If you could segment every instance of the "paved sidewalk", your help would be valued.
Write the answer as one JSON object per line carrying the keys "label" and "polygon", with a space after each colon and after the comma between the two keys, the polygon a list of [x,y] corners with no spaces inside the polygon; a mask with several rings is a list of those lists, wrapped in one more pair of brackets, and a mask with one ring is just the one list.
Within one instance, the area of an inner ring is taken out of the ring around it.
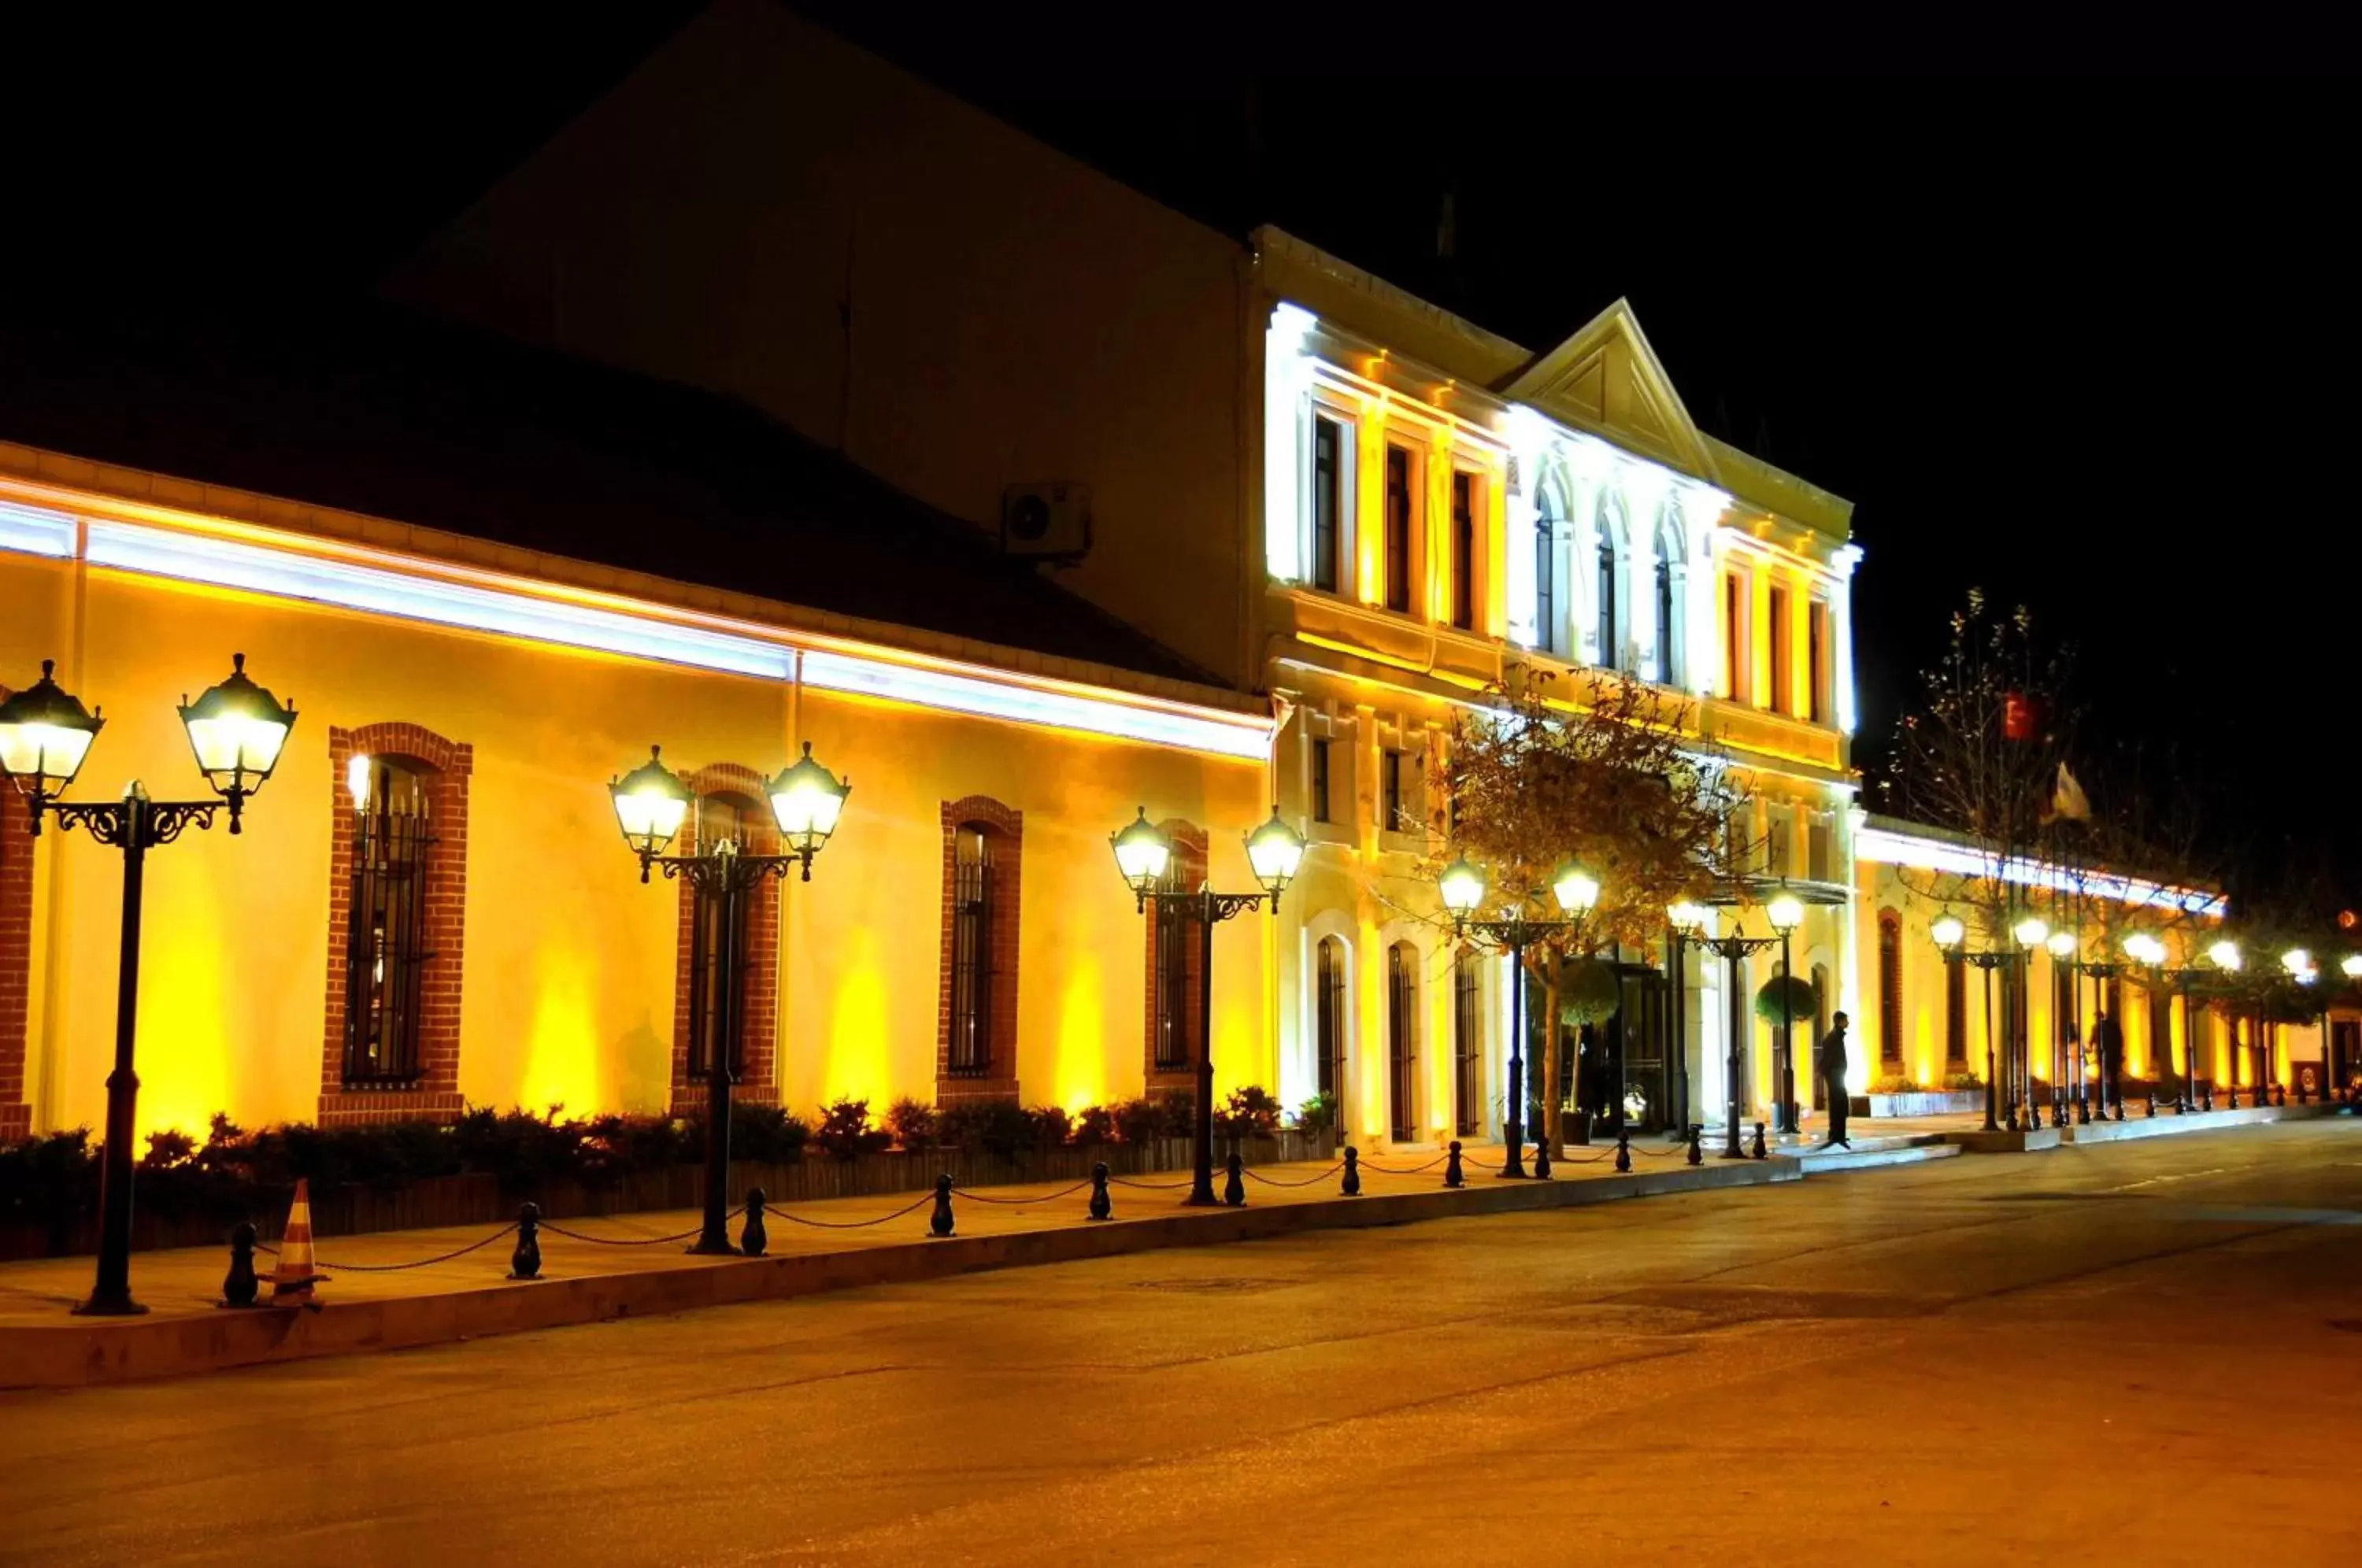
{"label": "paved sidewalk", "polygon": [[[1251,1167],[1245,1207],[1187,1208],[1186,1172],[1110,1179],[1115,1218],[1103,1225],[1087,1220],[1088,1183],[1044,1183],[955,1193],[955,1237],[931,1238],[932,1193],[905,1193],[788,1205],[768,1210],[764,1258],[693,1256],[682,1251],[700,1223],[693,1210],[543,1222],[540,1278],[507,1279],[514,1237],[489,1225],[327,1238],[318,1242],[318,1309],[219,1308],[227,1246],[135,1253],[132,1291],[150,1310],[140,1319],[82,1319],[69,1310],[89,1289],[94,1260],[83,1257],[0,1264],[0,1387],[78,1385],[450,1341],[493,1333],[1165,1247],[1201,1245],[1318,1229],[1402,1223],[1796,1179],[1803,1171],[1794,1159],[1685,1162],[1681,1146],[1636,1143],[1631,1174],[1615,1173],[1612,1148],[1571,1152],[1548,1182],[1502,1180],[1498,1145],[1467,1147],[1464,1187],[1445,1187],[1443,1154],[1380,1154],[1362,1161],[1363,1195],[1341,1196],[1341,1162]],[[739,1239],[744,1214],[733,1214],[731,1237]]]}

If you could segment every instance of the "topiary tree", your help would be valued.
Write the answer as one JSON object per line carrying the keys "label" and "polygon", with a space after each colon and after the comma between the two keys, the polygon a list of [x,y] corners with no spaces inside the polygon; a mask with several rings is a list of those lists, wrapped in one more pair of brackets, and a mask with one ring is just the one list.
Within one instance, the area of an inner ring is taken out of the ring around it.
{"label": "topiary tree", "polygon": [[[1818,993],[1810,982],[1797,976],[1773,976],[1758,989],[1753,1003],[1757,1017],[1776,1027],[1785,1016],[1796,1021],[1809,1021],[1816,1019],[1819,1002]],[[1783,1015],[1783,996],[1787,1010]]]}

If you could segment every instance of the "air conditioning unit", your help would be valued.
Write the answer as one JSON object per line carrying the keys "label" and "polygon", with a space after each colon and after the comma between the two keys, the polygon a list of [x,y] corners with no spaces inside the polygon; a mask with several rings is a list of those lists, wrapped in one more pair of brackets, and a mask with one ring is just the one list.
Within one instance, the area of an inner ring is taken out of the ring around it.
{"label": "air conditioning unit", "polygon": [[1005,488],[1001,513],[1000,541],[1004,554],[1050,561],[1076,562],[1087,556],[1092,542],[1089,486],[1062,481],[1013,484]]}

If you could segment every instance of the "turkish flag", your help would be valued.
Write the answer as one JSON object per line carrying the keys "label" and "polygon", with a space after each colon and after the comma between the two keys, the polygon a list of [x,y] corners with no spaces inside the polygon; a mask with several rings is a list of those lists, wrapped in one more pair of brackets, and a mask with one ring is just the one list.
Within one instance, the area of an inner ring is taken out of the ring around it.
{"label": "turkish flag", "polygon": [[2013,741],[2025,741],[2033,738],[2036,723],[2034,701],[2021,691],[2004,692],[2003,728],[2004,738]]}

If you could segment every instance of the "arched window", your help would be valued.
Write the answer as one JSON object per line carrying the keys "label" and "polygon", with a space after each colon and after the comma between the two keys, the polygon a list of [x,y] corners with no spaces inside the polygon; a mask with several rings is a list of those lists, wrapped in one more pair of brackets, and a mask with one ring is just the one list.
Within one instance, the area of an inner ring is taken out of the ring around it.
{"label": "arched window", "polygon": [[[0,784],[0,1143],[29,1134],[31,1108],[26,1099],[34,878],[33,859],[37,841],[30,835],[28,810],[21,794],[16,789]],[[11,695],[7,688],[0,685],[0,700]]]}
{"label": "arched window", "polygon": [[1896,911],[1881,911],[1878,924],[1879,934],[1880,1061],[1887,1067],[1899,1068],[1904,1061],[1904,969],[1902,921]]}
{"label": "arched window", "polygon": [[1957,955],[1948,955],[1944,960],[1946,971],[1946,1058],[1948,1071],[1965,1070],[1970,1058],[1967,1019],[1965,961]]}
{"label": "arched window", "polygon": [[[765,878],[741,892],[733,910],[716,889],[702,889],[685,878],[680,882],[671,1097],[677,1112],[701,1106],[715,1051],[721,1048],[737,1096],[756,1104],[775,1102],[778,977],[781,889],[777,879]],[[777,854],[779,838],[760,773],[742,764],[714,762],[686,777],[694,802],[680,832],[679,854],[711,854],[725,842],[750,855]]]}
{"label": "arched window", "polygon": [[1345,1058],[1347,1037],[1346,985],[1346,956],[1343,942],[1334,935],[1322,938],[1316,946],[1314,1005],[1315,1012],[1316,1091],[1330,1099],[1337,1110],[1337,1133],[1341,1138],[1345,1132],[1344,1117]]}
{"label": "arched window", "polygon": [[330,1126],[454,1117],[464,1108],[458,1084],[468,865],[467,844],[472,749],[411,723],[392,722],[327,730],[331,788],[327,966],[318,1123]]}
{"label": "arched window", "polygon": [[1681,656],[1683,630],[1682,610],[1679,601],[1676,563],[1680,550],[1678,538],[1670,527],[1659,531],[1655,568],[1655,678],[1663,684],[1680,686],[1685,675]]}
{"label": "arched window", "polygon": [[1534,527],[1535,648],[1547,654],[1559,652],[1557,576],[1557,540],[1561,511],[1554,491],[1546,485],[1538,494]]}
{"label": "arched window", "polygon": [[1415,1139],[1417,1124],[1414,1067],[1417,1055],[1417,949],[1406,941],[1390,946],[1387,956],[1389,1073],[1389,1110],[1391,1136],[1398,1142]]}
{"label": "arched window", "polygon": [[1473,950],[1463,950],[1456,955],[1454,965],[1454,1126],[1458,1136],[1468,1137],[1481,1127],[1483,1102],[1481,1078],[1484,1047],[1480,957]]}
{"label": "arched window", "polygon": [[1596,555],[1596,608],[1597,663],[1604,668],[1620,668],[1621,658],[1617,610],[1617,555],[1612,533],[1603,513]]}
{"label": "arched window", "polygon": [[[1151,906],[1147,926],[1147,1037],[1145,1072],[1150,1090],[1195,1089],[1194,1071],[1203,1034],[1201,929],[1184,904],[1160,900]],[[1204,832],[1185,822],[1168,821],[1158,825],[1174,845],[1162,887],[1167,892],[1190,892],[1201,888],[1206,878],[1208,840]]]}
{"label": "arched window", "polygon": [[940,813],[944,836],[942,954],[937,1096],[939,1103],[1017,1099],[1016,1032],[1023,814],[983,796],[944,803]]}

